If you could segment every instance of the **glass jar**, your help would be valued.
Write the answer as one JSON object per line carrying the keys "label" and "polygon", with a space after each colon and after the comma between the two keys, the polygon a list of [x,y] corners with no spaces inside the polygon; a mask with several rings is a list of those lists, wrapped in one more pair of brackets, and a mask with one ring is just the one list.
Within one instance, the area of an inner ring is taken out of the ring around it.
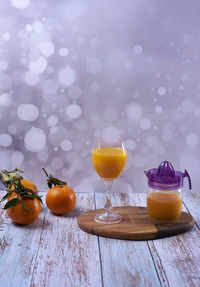
{"label": "glass jar", "polygon": [[190,177],[187,171],[183,173],[178,171],[174,171],[173,166],[167,161],[163,161],[160,165],[158,169],[152,169],[148,171],[145,171],[145,173],[148,178],[148,183],[147,206],[147,211],[150,217],[162,221],[168,221],[177,219],[181,215],[182,205],[182,201],[183,181],[184,177],[188,177],[189,183],[189,187],[191,190],[191,182]]}

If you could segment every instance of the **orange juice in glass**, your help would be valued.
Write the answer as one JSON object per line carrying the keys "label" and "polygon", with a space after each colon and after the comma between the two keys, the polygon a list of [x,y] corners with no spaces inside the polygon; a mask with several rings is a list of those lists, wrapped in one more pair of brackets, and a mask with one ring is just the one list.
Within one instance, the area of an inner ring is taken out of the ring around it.
{"label": "orange juice in glass", "polygon": [[99,176],[103,178],[105,183],[106,193],[105,213],[96,215],[95,221],[106,224],[119,223],[122,219],[121,215],[111,212],[112,206],[110,196],[113,180],[119,176],[123,170],[126,164],[127,157],[127,153],[125,149],[124,143],[122,141],[118,141],[102,139],[98,139],[95,143],[94,147],[92,151],[92,160],[94,168]]}

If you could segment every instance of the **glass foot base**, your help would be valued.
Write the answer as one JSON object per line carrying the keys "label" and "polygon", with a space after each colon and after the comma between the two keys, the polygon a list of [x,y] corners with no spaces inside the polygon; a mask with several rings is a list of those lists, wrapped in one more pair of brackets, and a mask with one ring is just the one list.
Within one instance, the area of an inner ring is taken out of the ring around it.
{"label": "glass foot base", "polygon": [[122,221],[122,217],[121,215],[109,212],[110,213],[106,212],[105,213],[99,214],[96,215],[94,219],[96,222],[106,224],[113,224],[118,223]]}

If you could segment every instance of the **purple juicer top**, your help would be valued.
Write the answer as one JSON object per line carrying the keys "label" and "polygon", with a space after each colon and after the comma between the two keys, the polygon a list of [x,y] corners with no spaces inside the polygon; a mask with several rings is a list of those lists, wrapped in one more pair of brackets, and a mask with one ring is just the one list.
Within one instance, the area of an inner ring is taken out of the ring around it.
{"label": "purple juicer top", "polygon": [[187,177],[189,182],[189,189],[193,188],[192,187],[191,184],[191,180],[187,170],[183,171],[185,172],[183,173],[179,171],[175,171],[173,167],[169,161],[163,161],[158,168],[150,169],[149,171],[145,171],[145,173],[148,179],[148,186],[154,189],[158,189],[171,190],[178,189],[183,187],[183,181],[184,177]]}

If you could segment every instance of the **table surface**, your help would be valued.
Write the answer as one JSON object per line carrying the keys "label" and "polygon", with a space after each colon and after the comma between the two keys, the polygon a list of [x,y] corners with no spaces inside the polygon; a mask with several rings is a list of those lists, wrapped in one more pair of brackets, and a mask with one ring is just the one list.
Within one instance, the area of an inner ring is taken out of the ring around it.
{"label": "table surface", "polygon": [[[154,287],[161,286],[186,286],[191,287],[200,285],[200,194],[190,193],[184,193],[183,211],[191,212],[195,220],[195,225],[191,231],[179,235],[166,238],[146,241],[133,241],[119,240],[100,237],[83,232],[77,225],[77,216],[84,211],[102,207],[104,203],[104,193],[77,193],[77,205],[74,211],[64,216],[56,216],[49,211],[44,203],[40,217],[35,223],[27,226],[17,226],[10,221],[5,212],[1,211],[0,224],[0,287],[15,286],[25,287],[32,286],[46,286],[51,287],[74,286],[78,287],[87,286],[95,287],[102,286],[109,287],[150,286]],[[146,206],[146,194],[133,193],[129,194],[113,194],[112,199],[113,205],[129,205]],[[42,193],[44,200],[47,193]]]}

